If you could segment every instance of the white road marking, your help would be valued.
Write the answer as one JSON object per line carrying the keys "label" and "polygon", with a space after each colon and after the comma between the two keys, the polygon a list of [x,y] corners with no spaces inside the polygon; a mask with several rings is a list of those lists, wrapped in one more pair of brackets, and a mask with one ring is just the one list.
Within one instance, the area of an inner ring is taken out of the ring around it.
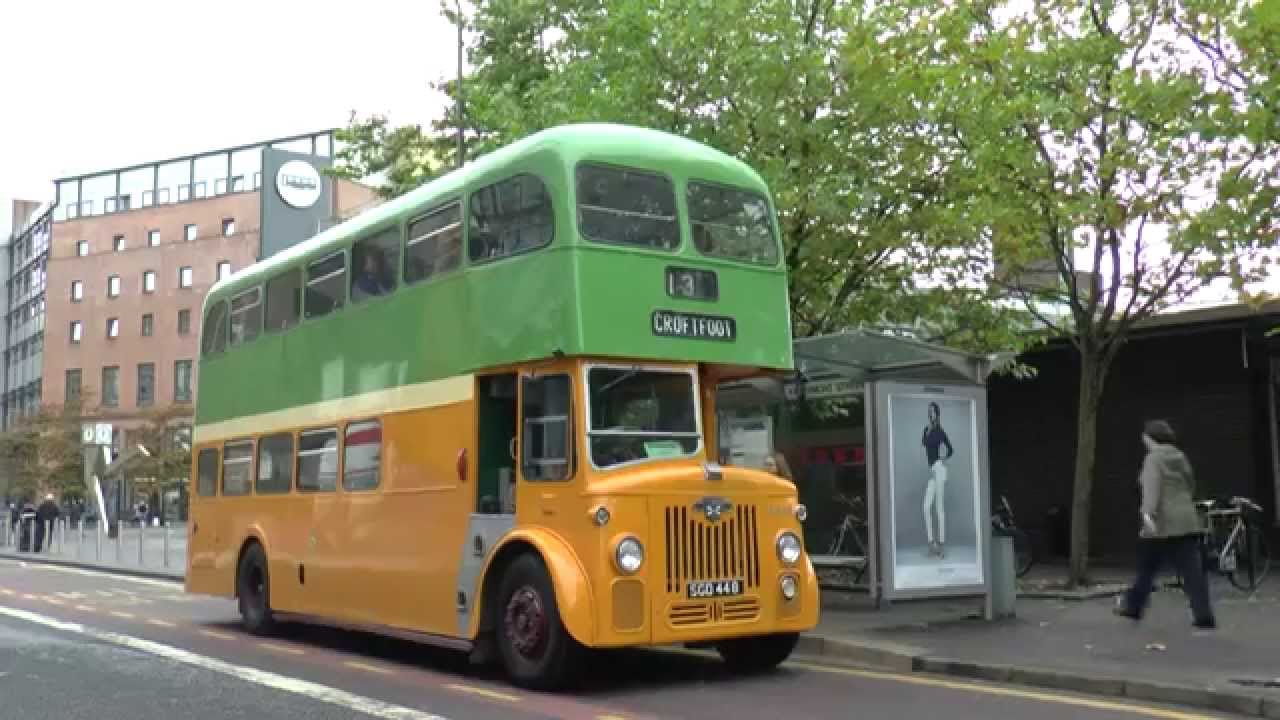
{"label": "white road marking", "polygon": [[129,576],[73,567],[54,565],[31,564],[24,567],[73,574],[105,578],[115,582],[126,582],[162,588],[171,591],[183,591],[183,583],[150,578]]}
{"label": "white road marking", "polygon": [[305,697],[385,720],[450,720],[443,716],[358,695],[335,688],[250,667],[240,666],[175,647],[126,635],[97,629],[14,608],[0,606],[0,614],[60,631],[87,637],[222,674],[256,684]]}

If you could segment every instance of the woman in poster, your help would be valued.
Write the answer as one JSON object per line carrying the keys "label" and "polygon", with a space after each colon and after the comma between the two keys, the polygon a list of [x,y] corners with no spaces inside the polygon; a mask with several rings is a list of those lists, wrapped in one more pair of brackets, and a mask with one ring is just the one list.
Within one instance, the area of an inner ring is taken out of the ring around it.
{"label": "woman in poster", "polygon": [[[923,509],[930,556],[945,558],[946,526],[945,497],[945,487],[947,479],[947,468],[945,464],[954,454],[954,450],[945,431],[940,424],[940,408],[936,402],[930,402],[928,408],[928,424],[924,430],[922,440],[930,474],[923,501]],[[937,517],[937,528],[936,541],[932,516],[935,512]],[[941,457],[941,450],[945,444],[946,456]]]}

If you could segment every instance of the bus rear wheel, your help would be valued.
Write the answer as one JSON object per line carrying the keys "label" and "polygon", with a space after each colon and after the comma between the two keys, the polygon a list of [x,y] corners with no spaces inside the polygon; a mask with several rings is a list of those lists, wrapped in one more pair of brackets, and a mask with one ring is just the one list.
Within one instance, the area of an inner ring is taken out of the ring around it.
{"label": "bus rear wheel", "polygon": [[718,652],[732,671],[745,674],[759,673],[771,670],[787,659],[798,643],[799,633],[784,633],[752,637],[731,639],[719,642],[716,646]]}
{"label": "bus rear wheel", "polygon": [[574,675],[582,654],[582,649],[563,626],[549,574],[541,558],[532,554],[524,554],[510,564],[504,573],[495,607],[497,643],[507,671],[513,682],[522,687],[539,690],[559,689]]}
{"label": "bus rear wheel", "polygon": [[237,593],[242,624],[248,632],[258,635],[268,635],[274,628],[274,619],[270,604],[270,588],[266,557],[265,553],[260,545],[254,543],[245,552],[239,564],[237,574]]}

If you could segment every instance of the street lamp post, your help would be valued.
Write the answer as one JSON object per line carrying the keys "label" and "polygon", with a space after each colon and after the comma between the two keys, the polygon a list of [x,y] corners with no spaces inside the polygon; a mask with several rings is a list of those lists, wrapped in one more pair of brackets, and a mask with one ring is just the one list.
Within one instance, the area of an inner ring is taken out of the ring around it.
{"label": "street lamp post", "polygon": [[457,71],[456,104],[455,108],[457,127],[457,167],[461,168],[465,163],[464,117],[465,118],[463,87],[464,44],[463,19],[461,0],[455,0],[456,12],[456,22],[458,31],[457,48]]}

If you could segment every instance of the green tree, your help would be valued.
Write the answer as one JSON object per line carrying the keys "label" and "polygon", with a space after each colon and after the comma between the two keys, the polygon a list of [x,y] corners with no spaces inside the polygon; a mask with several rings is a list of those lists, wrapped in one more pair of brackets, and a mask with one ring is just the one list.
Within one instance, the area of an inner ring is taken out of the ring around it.
{"label": "green tree", "polygon": [[[818,0],[741,0],[656,4],[639,0],[485,0],[469,18],[471,71],[465,79],[467,153],[471,158],[548,126],[581,121],[620,122],[665,130],[707,143],[756,167],[772,188],[780,217],[796,335],[821,334],[856,325],[912,326],[921,337],[970,348],[1007,348],[1023,341],[1024,316],[1015,305],[997,303],[1001,290],[982,283],[981,235],[963,235],[948,223],[951,205],[967,202],[937,157],[943,148],[931,127],[919,122],[917,111],[880,82],[893,61],[879,51],[879,18],[858,4]],[[354,123],[342,133],[352,174],[387,171],[386,193],[399,194],[456,163],[457,113],[450,112],[430,130],[403,127],[391,132],[380,116]],[[859,63],[840,63],[841,53],[862,59]],[[456,97],[456,81],[438,86]]]}
{"label": "green tree", "polygon": [[[1070,573],[1073,583],[1086,581],[1099,405],[1114,358],[1133,329],[1143,320],[1190,297],[1217,278],[1230,277],[1238,286],[1261,278],[1267,266],[1257,255],[1277,242],[1276,117],[1275,66],[1264,59],[1256,26],[1259,10],[1247,3],[1096,0],[1046,0],[1030,5],[1016,2],[940,3],[922,1],[880,7],[885,43],[881,53],[893,59],[882,83],[920,111],[920,120],[942,140],[947,179],[970,201],[952,206],[945,226],[971,229],[986,236],[1000,269],[989,281],[1009,288],[1048,328],[1071,339],[1080,357]],[[1213,70],[1204,53],[1240,58],[1233,39],[1255,43],[1231,71]],[[856,45],[845,53],[851,78],[867,60]],[[1204,8],[1244,8],[1219,17],[1228,28],[1201,17]],[[1212,36],[1219,47],[1202,52],[1191,32]],[[1249,82],[1230,82],[1233,73],[1249,73]]]}
{"label": "green tree", "polygon": [[19,420],[12,429],[0,435],[0,453],[11,474],[10,493],[35,500],[50,492],[60,497],[83,497],[84,491],[80,437],[81,408],[78,403],[62,406],[43,406],[33,414]]}
{"label": "green tree", "polygon": [[128,439],[131,444],[140,444],[148,450],[149,456],[138,456],[125,468],[125,472],[133,481],[135,490],[147,493],[148,497],[162,497],[165,492],[177,489],[181,490],[191,472],[190,427],[191,407],[178,405],[161,408],[148,413],[145,424],[129,433]]}

